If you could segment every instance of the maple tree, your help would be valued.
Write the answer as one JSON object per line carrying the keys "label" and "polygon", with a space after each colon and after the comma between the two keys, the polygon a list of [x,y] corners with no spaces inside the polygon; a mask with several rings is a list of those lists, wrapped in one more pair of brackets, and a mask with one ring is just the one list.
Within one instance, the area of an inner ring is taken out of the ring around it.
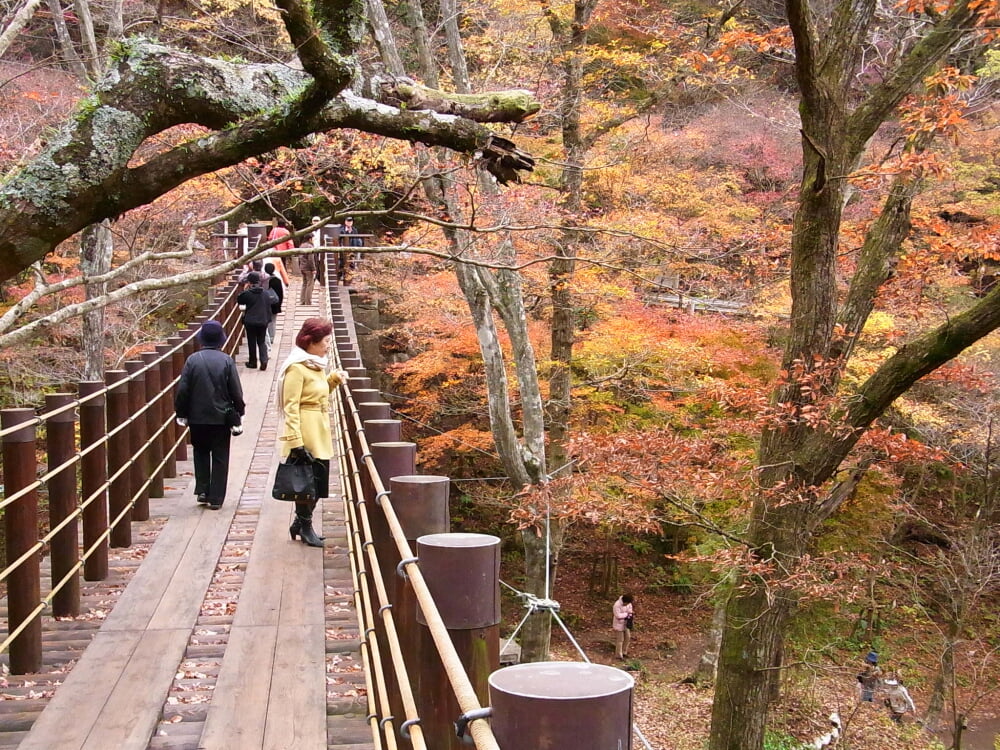
{"label": "maple tree", "polygon": [[[853,86],[869,34],[878,26],[874,4],[840,4],[829,17],[821,16],[815,4],[791,0],[786,7],[795,47],[795,67],[802,121],[803,174],[791,239],[791,322],[783,359],[784,377],[775,392],[760,443],[756,476],[757,490],[745,539],[752,558],[765,568],[740,569],[727,605],[712,718],[710,750],[743,750],[763,747],[767,707],[776,689],[785,633],[796,602],[795,592],[779,586],[780,575],[795,572],[811,549],[818,526],[844,502],[865,472],[864,461],[839,474],[843,463],[871,423],[921,377],[947,362],[1000,325],[1000,293],[992,293],[969,309],[908,342],[880,364],[866,380],[848,393],[838,393],[839,377],[910,228],[910,209],[919,179],[896,179],[878,218],[868,230],[845,301],[838,305],[837,251],[849,174],[855,171],[870,138],[951,47],[996,17],[991,4],[958,2],[926,15],[926,32],[884,70],[881,81],[857,93]],[[909,142],[919,152],[925,134],[937,132],[938,122],[926,130],[916,129]],[[913,4],[909,11],[921,15],[926,8]]]}

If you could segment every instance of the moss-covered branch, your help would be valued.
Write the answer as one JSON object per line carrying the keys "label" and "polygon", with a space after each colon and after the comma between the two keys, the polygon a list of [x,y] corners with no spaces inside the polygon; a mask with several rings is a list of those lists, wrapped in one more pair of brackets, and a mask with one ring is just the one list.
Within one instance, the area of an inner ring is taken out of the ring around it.
{"label": "moss-covered branch", "polygon": [[[503,181],[517,178],[517,172],[531,167],[531,159],[478,122],[451,114],[405,110],[353,95],[349,90],[315,95],[322,87],[306,72],[283,65],[243,64],[202,57],[133,39],[120,49],[114,68],[68,120],[42,153],[9,174],[0,189],[0,280],[6,280],[41,259],[59,243],[91,223],[116,216],[152,200],[189,179],[237,163],[283,145],[291,144],[311,133],[348,128],[483,156],[485,166]],[[150,136],[181,123],[199,124],[215,131],[167,151],[136,168],[129,165],[138,148]],[[507,95],[484,94],[475,118],[483,122],[519,121],[539,108],[530,95],[521,91],[514,104]]]}

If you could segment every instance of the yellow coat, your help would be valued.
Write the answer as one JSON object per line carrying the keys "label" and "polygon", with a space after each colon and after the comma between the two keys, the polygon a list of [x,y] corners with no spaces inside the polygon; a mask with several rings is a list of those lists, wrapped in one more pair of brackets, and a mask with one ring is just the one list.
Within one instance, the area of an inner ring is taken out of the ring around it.
{"label": "yellow coat", "polygon": [[279,439],[283,458],[294,448],[305,446],[316,459],[331,459],[333,455],[332,436],[330,424],[330,397],[332,389],[341,384],[342,380],[335,372],[327,376],[323,371],[311,368],[300,362],[288,367],[284,375],[281,404],[284,414],[284,430]]}

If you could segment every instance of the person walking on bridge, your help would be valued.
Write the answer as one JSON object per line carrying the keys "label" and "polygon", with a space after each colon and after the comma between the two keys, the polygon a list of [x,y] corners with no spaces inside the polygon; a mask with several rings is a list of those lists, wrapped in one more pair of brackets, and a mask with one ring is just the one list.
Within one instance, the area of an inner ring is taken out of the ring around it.
{"label": "person walking on bridge", "polygon": [[207,504],[210,509],[218,510],[224,502],[227,489],[231,435],[242,434],[241,419],[245,412],[245,404],[239,375],[233,358],[220,350],[226,340],[226,334],[221,324],[213,319],[203,323],[196,337],[202,348],[186,359],[179,381],[175,397],[175,412],[178,423],[190,429],[195,479],[195,492],[198,503]]}
{"label": "person walking on bridge", "polygon": [[[313,462],[317,499],[329,497],[329,473],[330,459],[334,456],[330,418],[330,398],[334,388],[347,382],[348,374],[341,370],[330,371],[328,355],[331,347],[333,326],[330,321],[320,318],[309,318],[303,324],[295,339],[295,346],[280,370],[278,391],[284,418],[284,428],[279,438],[282,460],[290,455],[298,459],[307,459]],[[293,541],[298,537],[308,546],[323,547],[323,539],[313,528],[312,519],[316,502],[296,502],[296,516],[288,531]]]}

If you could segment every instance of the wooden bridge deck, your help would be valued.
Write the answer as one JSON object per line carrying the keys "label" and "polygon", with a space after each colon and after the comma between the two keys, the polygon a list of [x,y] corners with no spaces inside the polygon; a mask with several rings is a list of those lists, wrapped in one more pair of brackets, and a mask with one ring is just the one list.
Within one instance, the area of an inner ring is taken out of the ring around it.
{"label": "wooden bridge deck", "polygon": [[179,477],[167,481],[166,498],[151,500],[151,521],[133,525],[134,548],[116,551],[109,580],[84,585],[84,617],[49,623],[44,636],[46,673],[5,677],[0,684],[0,747],[24,750],[293,750],[366,750],[372,747],[359,645],[340,496],[332,476],[334,495],[321,506],[327,546],[323,552],[290,540],[287,531],[294,507],[268,497],[277,457],[276,373],[303,319],[322,313],[318,306],[299,306],[297,285],[289,288],[269,371],[245,369],[242,352],[237,356],[248,406],[244,435],[233,439],[228,497],[217,513],[195,504],[190,461],[178,463]]}

